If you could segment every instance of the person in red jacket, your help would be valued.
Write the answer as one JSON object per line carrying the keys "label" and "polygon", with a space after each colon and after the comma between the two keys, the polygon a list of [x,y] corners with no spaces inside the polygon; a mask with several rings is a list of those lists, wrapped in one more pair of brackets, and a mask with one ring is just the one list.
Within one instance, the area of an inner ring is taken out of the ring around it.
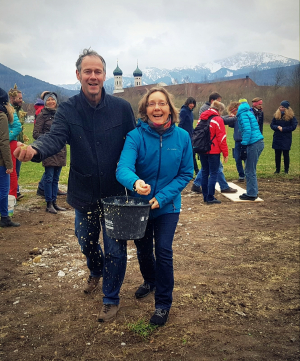
{"label": "person in red jacket", "polygon": [[220,161],[220,153],[222,153],[224,163],[228,162],[228,148],[226,138],[226,132],[223,119],[220,117],[225,108],[224,104],[216,100],[211,104],[211,108],[202,113],[199,121],[207,121],[209,117],[215,115],[210,122],[210,136],[212,141],[211,150],[205,154],[200,154],[200,158],[202,167],[202,189],[204,201],[208,204],[217,204],[222,203],[214,197]]}

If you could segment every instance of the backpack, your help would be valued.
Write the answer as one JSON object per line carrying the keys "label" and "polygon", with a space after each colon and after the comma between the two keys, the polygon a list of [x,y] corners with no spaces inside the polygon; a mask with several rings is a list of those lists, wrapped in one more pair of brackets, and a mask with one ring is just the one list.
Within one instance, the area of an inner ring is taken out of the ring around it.
{"label": "backpack", "polygon": [[217,115],[212,115],[206,120],[200,120],[197,125],[193,131],[192,137],[192,141],[193,151],[196,153],[200,154],[204,154],[210,151],[211,150],[211,146],[215,137],[215,135],[211,140],[210,137],[210,122],[212,118],[216,116]]}

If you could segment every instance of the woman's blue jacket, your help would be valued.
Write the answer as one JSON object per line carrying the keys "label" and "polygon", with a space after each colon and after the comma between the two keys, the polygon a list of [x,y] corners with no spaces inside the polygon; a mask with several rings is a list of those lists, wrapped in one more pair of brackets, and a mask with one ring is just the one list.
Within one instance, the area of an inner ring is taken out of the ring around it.
{"label": "woman's blue jacket", "polygon": [[254,115],[250,110],[250,107],[248,103],[244,102],[239,106],[237,114],[239,129],[242,135],[242,140],[241,144],[244,145],[250,145],[255,143],[260,140],[264,139],[263,135],[261,134],[257,120]]}
{"label": "woman's blue jacket", "polygon": [[142,198],[149,200],[155,197],[160,205],[158,209],[151,210],[150,217],[154,218],[167,213],[179,213],[181,206],[181,192],[193,177],[193,155],[190,137],[186,131],[172,124],[170,128],[162,135],[159,134],[146,123],[139,119],[137,128],[127,134],[123,150],[118,164],[116,176],[118,181],[129,190],[133,190],[134,183],[139,179],[141,179],[151,186],[151,193],[146,196],[141,196],[134,192],[133,196]]}

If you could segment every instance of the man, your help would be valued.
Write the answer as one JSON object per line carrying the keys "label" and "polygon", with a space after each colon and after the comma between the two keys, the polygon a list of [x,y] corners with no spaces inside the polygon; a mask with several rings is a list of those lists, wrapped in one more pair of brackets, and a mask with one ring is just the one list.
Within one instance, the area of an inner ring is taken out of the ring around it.
{"label": "man", "polygon": [[[25,117],[27,113],[23,111],[22,106],[23,103],[22,92],[18,89],[16,84],[13,86],[15,87],[10,89],[8,93],[9,95],[9,99],[10,103],[13,107],[21,124],[22,128],[22,130],[19,134],[17,138],[17,141],[23,142],[28,140],[28,137],[24,136],[23,131],[24,124],[25,120]],[[17,158],[16,163],[16,167],[17,179],[19,179],[21,164],[21,163]],[[20,192],[19,188],[19,184],[18,183],[17,190],[17,198],[15,199],[19,200],[24,197]]]}
{"label": "man", "polygon": [[[196,102],[194,98],[193,97],[189,97],[181,108],[179,116],[180,117],[180,121],[178,125],[180,127],[187,131],[189,134],[192,140],[193,128],[194,130],[193,125],[194,119],[193,114],[193,110],[196,106]],[[198,174],[199,170],[196,158],[196,154],[194,152],[193,154],[194,171],[196,175]]]}
{"label": "man", "polygon": [[[85,293],[92,293],[97,287],[100,279],[103,275],[103,306],[98,318],[99,322],[109,321],[115,317],[119,308],[119,293],[125,274],[127,258],[126,240],[116,240],[107,236],[101,208],[101,199],[106,197],[124,195],[125,189],[117,182],[115,174],[117,165],[127,133],[135,128],[135,120],[130,104],[122,99],[106,94],[103,86],[106,76],[106,65],[104,59],[93,50],[85,49],[76,62],[76,75],[81,84],[80,94],[74,96],[59,105],[50,132],[40,137],[30,146],[25,149],[18,146],[15,154],[22,161],[40,161],[58,152],[67,142],[70,146],[71,160],[68,184],[67,201],[75,210],[75,232],[81,248],[87,259],[87,265],[90,271],[90,275]],[[99,243],[99,235],[102,226],[105,257]]]}
{"label": "man", "polygon": [[[221,161],[220,162],[219,170],[218,172],[217,181],[220,185],[221,193],[236,193],[238,189],[235,189],[229,186],[225,178],[225,176],[223,172],[223,165]],[[204,103],[200,109],[199,112],[199,120],[202,113],[210,108],[213,101],[218,100],[216,101],[221,102],[222,97],[219,93],[215,92],[214,92],[209,95],[209,98],[208,102]],[[197,175],[195,179],[191,188],[191,191],[200,194],[202,193],[201,185],[202,177],[202,171],[200,170]],[[225,118],[227,117],[222,117],[223,120],[227,119]],[[228,124],[225,121],[224,122],[224,124]]]}
{"label": "man", "polygon": [[263,133],[263,128],[264,114],[262,108],[263,110],[263,103],[262,98],[258,97],[255,97],[252,101],[252,108],[250,109],[254,114],[258,122],[259,128],[262,135]]}

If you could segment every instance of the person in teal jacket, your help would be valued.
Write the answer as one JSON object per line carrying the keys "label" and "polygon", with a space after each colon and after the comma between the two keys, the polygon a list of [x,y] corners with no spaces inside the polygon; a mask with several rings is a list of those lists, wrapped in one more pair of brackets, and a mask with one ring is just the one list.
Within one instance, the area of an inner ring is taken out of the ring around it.
{"label": "person in teal jacket", "polygon": [[241,146],[241,160],[245,160],[245,173],[247,184],[247,192],[238,197],[242,200],[249,200],[254,201],[258,196],[258,186],[257,182],[256,169],[259,157],[264,148],[264,138],[260,130],[257,120],[254,115],[250,110],[250,107],[246,99],[240,99],[238,109],[235,111],[237,116],[239,129],[241,133],[242,137]]}
{"label": "person in teal jacket", "polygon": [[[137,128],[128,133],[117,169],[116,178],[126,189],[133,190],[133,196],[144,198],[152,204],[144,238],[135,241],[140,268],[144,281],[135,294],[137,299],[143,298],[155,290],[155,311],[149,322],[154,325],[163,326],[167,321],[172,302],[172,293],[174,285],[172,244],[176,227],[178,222],[181,205],[181,192],[193,177],[193,153],[189,133],[175,125],[178,118],[178,112],[171,99],[171,95],[163,88],[155,87],[150,90],[141,100],[139,104],[139,113],[140,117]],[[155,257],[153,253],[153,240],[155,244]]]}
{"label": "person in teal jacket", "polygon": [[10,189],[9,194],[14,196],[17,200],[18,186],[18,179],[16,169],[16,159],[13,153],[17,146],[17,139],[22,130],[22,126],[17,115],[16,111],[14,111],[13,116],[14,118],[12,123],[9,123],[9,137],[11,153],[13,164],[13,171],[10,175]]}

